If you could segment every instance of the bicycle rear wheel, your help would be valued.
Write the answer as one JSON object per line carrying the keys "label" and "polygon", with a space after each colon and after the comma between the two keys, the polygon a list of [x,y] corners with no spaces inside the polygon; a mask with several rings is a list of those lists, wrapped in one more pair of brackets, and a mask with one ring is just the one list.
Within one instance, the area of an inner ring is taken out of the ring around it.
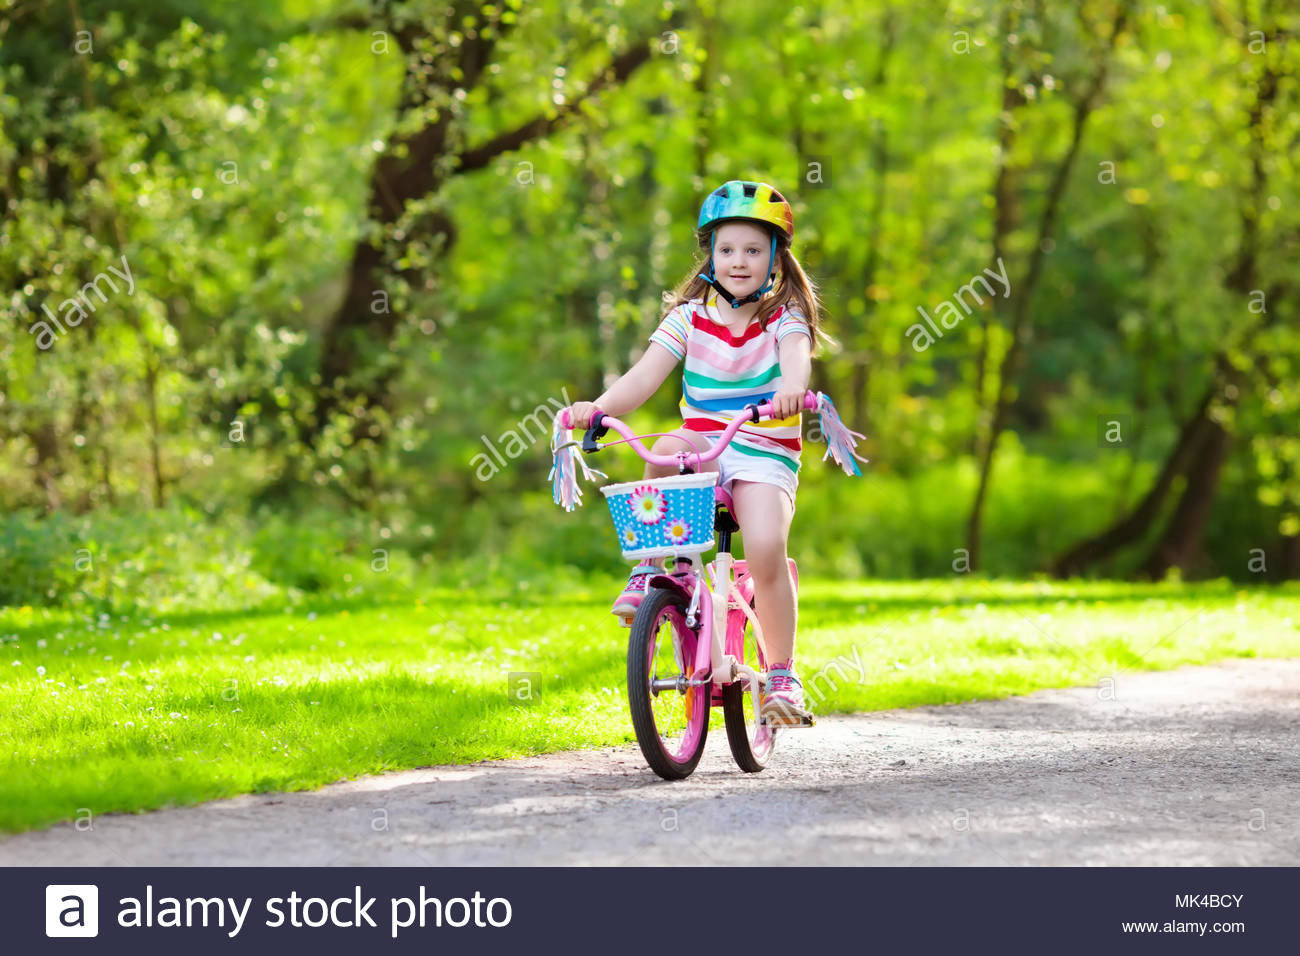
{"label": "bicycle rear wheel", "polygon": [[[761,772],[765,768],[774,748],[775,730],[765,723],[761,723],[755,709],[747,677],[742,676],[722,688],[722,705],[729,744],[733,757],[740,768],[747,773]],[[743,642],[740,654],[736,654],[739,661],[762,673],[766,666],[754,635],[752,625],[746,619],[742,636]]]}
{"label": "bicycle rear wheel", "polygon": [[698,637],[684,622],[688,600],[676,590],[651,588],[645,595],[633,620],[629,642],[627,664],[628,693],[632,722],[640,748],[650,768],[666,780],[684,779],[694,771],[705,746],[709,719],[709,685],[686,687],[694,661]]}

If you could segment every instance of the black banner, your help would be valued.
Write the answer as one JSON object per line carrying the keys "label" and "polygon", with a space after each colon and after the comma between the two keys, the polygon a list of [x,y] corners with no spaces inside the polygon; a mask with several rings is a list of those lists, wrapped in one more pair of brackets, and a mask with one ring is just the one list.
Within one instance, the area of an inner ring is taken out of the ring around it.
{"label": "black banner", "polygon": [[496,953],[609,950],[620,954],[658,951],[686,943],[805,948],[850,947],[855,952],[896,945],[921,953],[943,944],[1011,952],[1068,952],[1106,946],[1105,952],[1280,952],[1296,950],[1298,871],[1285,869],[787,869],[731,868],[456,869],[392,868],[284,868],[16,868],[1,870],[4,929],[0,945],[6,952],[268,953],[303,945],[325,953],[397,948],[407,951]]}

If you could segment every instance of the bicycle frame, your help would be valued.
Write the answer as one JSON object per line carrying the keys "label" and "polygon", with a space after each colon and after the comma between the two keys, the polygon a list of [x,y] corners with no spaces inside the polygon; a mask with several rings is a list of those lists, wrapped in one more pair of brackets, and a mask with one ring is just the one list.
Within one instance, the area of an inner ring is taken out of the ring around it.
{"label": "bicycle frame", "polygon": [[[695,658],[685,686],[720,685],[731,683],[741,676],[746,677],[758,714],[759,692],[764,676],[742,662],[744,617],[748,618],[754,628],[755,638],[766,659],[766,648],[758,620],[748,602],[752,591],[747,574],[741,583],[733,579],[734,559],[729,551],[719,551],[712,564],[713,581],[704,573],[706,569],[689,558],[678,558],[679,565],[690,562],[692,572],[688,575],[680,571],[650,576],[649,586],[678,590],[690,600],[685,620],[688,627],[699,632]],[[729,615],[732,600],[743,615]],[[675,654],[680,661],[680,647],[674,631]]]}

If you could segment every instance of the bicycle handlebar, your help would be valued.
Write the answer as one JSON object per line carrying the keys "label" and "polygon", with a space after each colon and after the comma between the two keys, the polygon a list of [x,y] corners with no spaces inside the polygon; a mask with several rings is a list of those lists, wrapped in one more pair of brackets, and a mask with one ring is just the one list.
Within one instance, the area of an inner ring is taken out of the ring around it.
{"label": "bicycle handlebar", "polygon": [[[611,442],[601,446],[596,442],[611,428],[622,436],[645,461],[658,466],[673,467],[679,464],[679,455],[669,456],[658,455],[650,451],[624,422],[597,410],[582,440],[582,450],[589,454],[619,442]],[[698,465],[718,458],[745,421],[756,422],[773,414],[771,401],[756,405],[745,405],[746,412],[734,418],[711,449],[705,452],[679,453],[685,456],[694,457]],[[804,410],[818,411],[818,394],[810,390],[805,392],[802,406]],[[562,426],[571,431],[569,409],[565,408],[560,413]]]}

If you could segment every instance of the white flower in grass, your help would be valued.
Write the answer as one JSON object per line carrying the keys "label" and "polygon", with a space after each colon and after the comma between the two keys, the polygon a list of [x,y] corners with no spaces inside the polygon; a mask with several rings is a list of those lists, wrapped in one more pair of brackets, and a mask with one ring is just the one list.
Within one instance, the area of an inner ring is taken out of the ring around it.
{"label": "white flower in grass", "polygon": [[666,506],[662,491],[650,485],[641,485],[634,489],[629,500],[629,504],[636,519],[643,524],[656,524],[664,517]]}

